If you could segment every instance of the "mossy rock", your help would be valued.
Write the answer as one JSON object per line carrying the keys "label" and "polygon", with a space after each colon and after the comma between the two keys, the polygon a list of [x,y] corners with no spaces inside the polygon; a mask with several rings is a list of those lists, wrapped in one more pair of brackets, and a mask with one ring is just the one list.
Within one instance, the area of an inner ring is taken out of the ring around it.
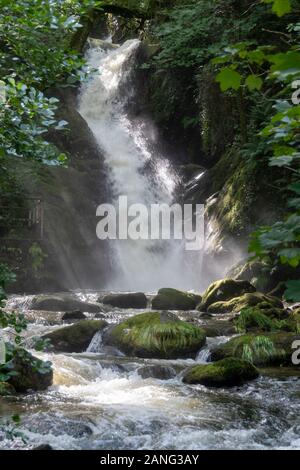
{"label": "mossy rock", "polygon": [[222,279],[211,284],[205,292],[203,296],[202,300],[198,308],[201,311],[207,311],[210,305],[222,302],[227,301],[240,296],[246,293],[251,293],[256,291],[255,287],[251,285],[248,281],[243,281],[231,279]]}
{"label": "mossy rock", "polygon": [[61,293],[59,294],[52,294],[46,295],[42,294],[35,296],[32,300],[30,307],[33,310],[53,311],[57,312],[62,311],[62,312],[78,310],[82,312],[97,313],[101,311],[100,306],[86,302],[81,301],[78,297],[70,293]]}
{"label": "mossy rock", "polygon": [[20,392],[22,393],[31,390],[37,391],[46,389],[53,384],[53,371],[51,367],[51,363],[40,360],[27,351],[22,348],[17,348],[7,347],[7,358],[8,362],[6,363],[5,368],[8,372],[12,371],[16,374],[9,378],[8,382],[16,392]]}
{"label": "mossy rock", "polygon": [[263,310],[270,316],[277,318],[286,316],[282,303],[277,297],[273,297],[262,293],[254,292],[256,293],[247,293],[238,297],[236,297],[228,301],[215,302],[208,307],[208,312],[218,314],[224,313],[239,312],[244,308],[255,307],[259,308]]}
{"label": "mossy rock", "polygon": [[270,283],[270,275],[271,267],[265,263],[257,260],[251,261],[247,260],[239,263],[230,270],[229,274],[233,279],[238,280],[249,281],[253,286],[262,291],[268,290]]}
{"label": "mossy rock", "polygon": [[211,360],[216,361],[230,357],[235,357],[249,360],[254,364],[258,366],[288,366],[292,365],[292,357],[293,351],[292,346],[293,342],[300,339],[300,335],[288,332],[274,332],[276,333],[248,334],[233,338],[226,343],[218,346],[211,353]]}
{"label": "mossy rock", "polygon": [[15,394],[16,392],[15,388],[9,383],[7,382],[0,382],[0,396],[10,396]]}
{"label": "mossy rock", "polygon": [[112,327],[105,336],[104,341],[110,345],[116,347],[128,355],[147,358],[162,358],[171,359],[191,357],[195,357],[198,351],[205,345],[206,339],[205,333],[200,328],[180,320],[176,316],[169,312],[149,312],[132,317],[116,326]]}
{"label": "mossy rock", "polygon": [[256,379],[259,375],[259,373],[255,366],[248,361],[232,357],[230,357],[211,364],[194,366],[188,369],[184,375],[183,380],[184,383],[193,384],[200,384],[211,387],[228,387],[240,385],[248,381]]}
{"label": "mossy rock", "polygon": [[276,309],[263,309],[256,307],[250,307],[242,309],[242,310],[239,316],[234,319],[234,323],[237,332],[242,333],[257,331],[262,332],[281,331],[279,330],[297,332],[294,322],[290,320],[288,314],[284,310]]}
{"label": "mossy rock", "polygon": [[112,307],[125,308],[142,309],[147,307],[147,296],[143,293],[126,293],[122,294],[110,294],[98,300],[104,304],[114,306]]}
{"label": "mossy rock", "polygon": [[182,311],[194,310],[199,302],[201,301],[201,296],[193,294],[180,291],[175,289],[169,288],[164,288],[159,290],[157,295],[153,298],[152,303],[152,309],[159,310],[184,310]]}
{"label": "mossy rock", "polygon": [[49,339],[51,344],[50,348],[56,352],[77,352],[77,353],[86,351],[93,337],[97,332],[102,330],[108,324],[102,320],[81,320],[74,324],[73,325],[58,329],[43,336],[44,339]]}

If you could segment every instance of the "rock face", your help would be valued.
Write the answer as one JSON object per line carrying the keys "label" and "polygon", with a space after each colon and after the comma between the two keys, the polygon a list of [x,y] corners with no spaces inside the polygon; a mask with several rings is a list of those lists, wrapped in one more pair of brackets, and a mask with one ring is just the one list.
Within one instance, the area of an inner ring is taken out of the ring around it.
{"label": "rock face", "polygon": [[255,287],[251,285],[248,281],[244,281],[229,279],[222,279],[211,284],[208,288],[204,294],[201,302],[198,308],[201,311],[208,311],[209,306],[217,302],[224,302],[242,295],[246,293],[252,293],[256,291]]}
{"label": "rock face", "polygon": [[138,374],[144,379],[151,378],[155,378],[161,380],[168,380],[173,378],[177,376],[175,369],[171,367],[167,366],[157,365],[150,365],[148,366],[144,366],[138,369]]}
{"label": "rock face", "polygon": [[20,348],[15,350],[13,355],[8,364],[9,370],[12,370],[17,373],[9,379],[9,384],[18,392],[24,393],[28,390],[34,390],[36,391],[43,390],[52,385],[53,379],[53,373],[50,363],[42,361],[32,355],[24,349]]}
{"label": "rock face", "polygon": [[275,317],[279,315],[278,309],[283,310],[283,305],[281,301],[276,297],[256,292],[254,293],[247,293],[238,297],[235,297],[228,301],[223,301],[212,303],[208,308],[208,313],[217,313],[240,312],[243,308],[256,307],[265,311],[265,313]]}
{"label": "rock face", "polygon": [[57,352],[77,352],[77,353],[86,351],[93,337],[97,332],[102,330],[106,326],[106,322],[102,320],[82,320],[70,326],[56,330],[50,333],[43,336],[44,339],[49,339],[51,343],[51,349]]}
{"label": "rock face", "polygon": [[195,309],[197,305],[201,300],[201,296],[199,296],[174,289],[170,288],[164,288],[159,290],[157,295],[153,298],[152,303],[152,309],[159,310],[182,310],[186,311]]}
{"label": "rock face", "polygon": [[97,305],[84,302],[77,298],[76,296],[69,293],[58,293],[60,294],[46,295],[38,295],[33,298],[31,305],[31,310],[59,311],[70,311],[79,310],[82,312],[96,313],[100,312],[101,308]]}
{"label": "rock face", "polygon": [[112,327],[104,337],[104,342],[117,348],[126,354],[139,357],[152,358],[176,358],[195,357],[198,351],[205,345],[206,339],[205,333],[199,328],[182,321],[178,320],[176,316],[169,312],[151,312],[139,315],[130,318],[116,326]]}
{"label": "rock face", "polygon": [[75,310],[74,311],[66,312],[62,317],[62,321],[82,320],[87,318],[85,314],[81,311],[79,310]]}
{"label": "rock face", "polygon": [[300,340],[300,336],[294,333],[284,332],[278,332],[276,333],[266,333],[259,335],[249,334],[234,338],[224,344],[217,346],[211,353],[211,360],[216,361],[230,357],[241,358],[251,360],[252,363],[258,366],[277,366],[281,365],[285,366],[292,365],[292,356],[293,352],[292,345],[295,340]]}
{"label": "rock face", "polygon": [[147,307],[147,298],[144,293],[126,293],[122,294],[110,294],[106,296],[101,300],[98,300],[104,304],[114,306],[112,307],[125,308],[142,309]]}
{"label": "rock face", "polygon": [[190,384],[200,384],[211,387],[227,387],[239,385],[250,380],[256,379],[259,375],[258,370],[250,362],[240,359],[230,357],[217,362],[213,364],[199,365],[189,368],[184,375],[183,382]]}

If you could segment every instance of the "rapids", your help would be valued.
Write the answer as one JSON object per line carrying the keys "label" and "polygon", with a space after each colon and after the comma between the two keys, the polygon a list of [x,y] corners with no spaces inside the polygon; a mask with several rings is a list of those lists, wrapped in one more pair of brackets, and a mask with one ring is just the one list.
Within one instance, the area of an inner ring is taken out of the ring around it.
{"label": "rapids", "polygon": [[[171,361],[130,358],[111,348],[107,349],[101,344],[101,337],[96,334],[86,352],[79,354],[58,354],[38,353],[39,357],[52,361],[54,370],[54,385],[45,392],[24,394],[0,400],[0,413],[2,417],[17,413],[21,416],[21,430],[27,439],[25,445],[20,438],[0,440],[0,448],[31,448],[46,442],[56,449],[236,449],[300,448],[299,423],[300,410],[299,377],[270,372],[257,380],[243,386],[229,389],[210,389],[203,386],[191,386],[181,383],[181,372],[183,368],[196,362],[206,362],[209,358],[209,351],[216,343],[227,341],[226,336],[208,340],[208,346],[199,353],[195,361],[191,359]],[[62,324],[58,314],[26,310],[31,322],[26,334],[29,345],[31,336],[56,328]],[[172,380],[142,379],[137,372],[141,364],[170,364],[179,374]],[[110,324],[133,314],[132,311],[103,306],[103,314]],[[29,305],[30,298],[20,296],[10,299],[9,304],[24,310],[24,305]],[[82,298],[93,300],[95,295],[83,295],[77,294]],[[182,319],[186,312],[178,314]],[[189,313],[197,318],[196,312]]]}

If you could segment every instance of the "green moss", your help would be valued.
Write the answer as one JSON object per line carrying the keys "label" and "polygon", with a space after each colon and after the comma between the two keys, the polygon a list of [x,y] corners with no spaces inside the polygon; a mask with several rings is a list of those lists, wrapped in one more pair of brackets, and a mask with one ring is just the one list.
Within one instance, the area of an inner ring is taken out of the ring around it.
{"label": "green moss", "polygon": [[273,332],[259,335],[249,334],[234,338],[226,343],[219,346],[211,352],[212,360],[220,360],[229,357],[234,357],[251,360],[253,364],[261,366],[282,365],[292,365],[291,363],[293,350],[292,349],[292,345],[295,340],[299,339],[295,333],[285,332]]}
{"label": "green moss", "polygon": [[232,386],[239,385],[249,380],[253,380],[259,376],[258,370],[250,362],[232,357],[230,357],[217,362],[213,364],[203,365],[198,365],[188,369],[183,378],[183,382],[191,384],[200,384],[215,387]]}
{"label": "green moss", "polygon": [[264,310],[264,313],[274,317],[284,317],[285,315],[282,302],[277,298],[264,294],[255,292],[257,293],[247,293],[243,295],[224,302],[216,302],[210,305],[207,309],[209,313],[217,313],[240,312],[243,308],[256,307]]}
{"label": "green moss", "polygon": [[182,310],[186,311],[195,309],[197,305],[201,300],[201,296],[199,296],[174,289],[170,288],[164,288],[159,290],[157,295],[152,301],[152,308],[156,310]]}
{"label": "green moss", "polygon": [[118,348],[127,354],[143,357],[171,358],[182,357],[191,357],[195,356],[199,349],[204,346],[206,339],[205,333],[200,328],[179,320],[174,315],[167,313],[151,312],[132,317],[116,326],[109,332],[108,343]]}
{"label": "green moss", "polygon": [[234,321],[237,332],[241,333],[245,333],[252,330],[267,331],[267,332],[274,331],[297,331],[294,324],[288,317],[286,312],[279,309],[264,309],[255,307],[251,307],[242,309],[240,314]]}
{"label": "green moss", "polygon": [[96,333],[104,328],[108,324],[102,320],[82,320],[70,326],[59,329],[52,332],[43,336],[43,338],[49,339],[53,348],[57,352],[83,352],[86,350],[95,334]]}
{"label": "green moss", "polygon": [[256,289],[247,281],[238,281],[231,279],[222,279],[211,284],[208,288],[203,295],[202,300],[198,308],[199,310],[206,311],[211,304],[218,302],[223,301],[223,302],[250,292],[255,292]]}

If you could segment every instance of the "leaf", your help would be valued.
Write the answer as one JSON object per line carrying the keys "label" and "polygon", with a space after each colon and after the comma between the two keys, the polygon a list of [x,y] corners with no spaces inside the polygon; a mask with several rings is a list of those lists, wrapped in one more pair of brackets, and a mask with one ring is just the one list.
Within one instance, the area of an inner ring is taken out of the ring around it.
{"label": "leaf", "polygon": [[220,86],[222,91],[226,91],[230,89],[238,90],[240,88],[241,84],[241,80],[242,78],[240,74],[234,70],[230,68],[225,68],[216,76],[216,81],[220,83]]}
{"label": "leaf", "polygon": [[281,17],[291,12],[292,10],[290,0],[272,0],[273,2],[272,10],[277,16]]}
{"label": "leaf", "polygon": [[292,280],[294,281],[289,281],[286,283],[287,289],[284,294],[284,298],[288,301],[295,302],[300,302],[300,280]]}
{"label": "leaf", "polygon": [[287,155],[283,155],[283,156],[271,158],[269,164],[269,166],[277,166],[279,167],[286,166],[292,163],[294,159],[293,156]]}
{"label": "leaf", "polygon": [[256,75],[253,74],[248,76],[245,83],[248,88],[250,91],[259,90],[262,88],[263,84],[263,80],[259,77]]}

